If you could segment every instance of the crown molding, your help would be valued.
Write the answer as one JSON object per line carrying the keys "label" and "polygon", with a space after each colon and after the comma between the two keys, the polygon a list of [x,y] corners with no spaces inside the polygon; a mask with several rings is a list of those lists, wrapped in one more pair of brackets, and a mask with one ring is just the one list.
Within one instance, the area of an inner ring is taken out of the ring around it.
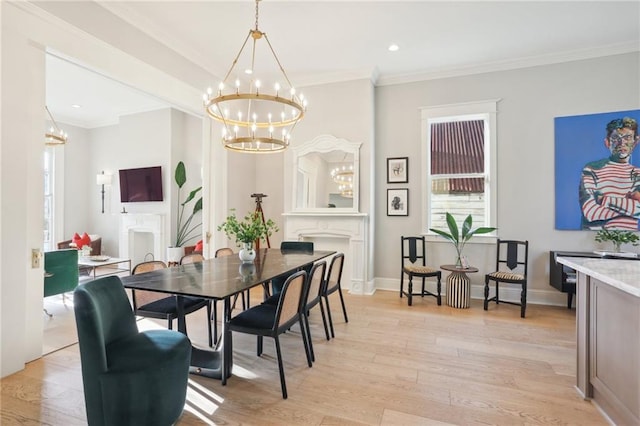
{"label": "crown molding", "polygon": [[640,42],[628,42],[594,48],[564,52],[557,54],[541,55],[483,64],[479,64],[455,68],[449,68],[408,74],[379,76],[376,86],[385,86],[423,81],[465,76],[493,72],[504,71],[584,60],[636,52],[640,52]]}

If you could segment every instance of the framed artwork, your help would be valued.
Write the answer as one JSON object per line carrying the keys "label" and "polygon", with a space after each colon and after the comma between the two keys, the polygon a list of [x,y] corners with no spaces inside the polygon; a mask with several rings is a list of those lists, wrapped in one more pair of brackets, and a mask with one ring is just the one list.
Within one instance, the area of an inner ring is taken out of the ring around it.
{"label": "framed artwork", "polygon": [[555,148],[555,228],[559,230],[597,230],[601,228],[639,230],[639,219],[626,206],[640,198],[640,156],[637,152],[637,125],[640,120],[640,110],[626,110],[620,111],[560,117],[554,118]]}
{"label": "framed artwork", "polygon": [[387,183],[408,183],[408,157],[397,157],[395,158],[387,158]]}
{"label": "framed artwork", "polygon": [[387,216],[408,216],[408,191],[407,187],[402,189],[387,189]]}

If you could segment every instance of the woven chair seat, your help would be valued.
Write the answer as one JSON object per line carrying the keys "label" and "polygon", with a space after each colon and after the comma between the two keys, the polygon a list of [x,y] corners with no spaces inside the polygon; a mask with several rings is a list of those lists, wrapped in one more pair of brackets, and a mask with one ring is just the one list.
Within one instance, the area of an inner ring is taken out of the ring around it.
{"label": "woven chair seat", "polygon": [[524,275],[510,272],[502,271],[499,271],[488,274],[489,277],[506,280],[523,280],[525,279]]}
{"label": "woven chair seat", "polygon": [[406,273],[423,274],[435,273],[439,271],[438,270],[434,268],[428,266],[414,265],[408,265],[403,268]]}

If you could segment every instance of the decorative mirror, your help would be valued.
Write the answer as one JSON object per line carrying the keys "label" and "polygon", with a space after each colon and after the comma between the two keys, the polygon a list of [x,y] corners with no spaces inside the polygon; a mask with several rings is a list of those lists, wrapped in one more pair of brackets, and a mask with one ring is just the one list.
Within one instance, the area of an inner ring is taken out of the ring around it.
{"label": "decorative mirror", "polygon": [[322,211],[328,213],[358,212],[359,204],[359,151],[361,143],[352,142],[329,135],[321,135],[308,142],[293,148],[294,160],[293,183],[293,210],[298,212],[311,211]]}

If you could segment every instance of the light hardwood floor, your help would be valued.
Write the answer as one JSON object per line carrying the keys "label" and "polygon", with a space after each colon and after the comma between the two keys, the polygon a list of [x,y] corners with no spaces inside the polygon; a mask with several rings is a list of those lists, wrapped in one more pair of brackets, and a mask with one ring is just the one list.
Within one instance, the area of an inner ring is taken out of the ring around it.
{"label": "light hardwood floor", "polygon": [[[272,338],[265,340],[264,354],[259,359],[255,353],[255,337],[234,334],[234,372],[226,387],[214,380],[191,376],[187,404],[178,425],[222,424],[397,425],[489,424],[508,425],[603,425],[608,424],[593,404],[580,398],[575,390],[575,311],[564,308],[528,305],[526,320],[519,317],[519,306],[491,305],[488,312],[483,311],[480,301],[474,300],[470,309],[462,310],[436,305],[434,298],[415,299],[412,308],[394,292],[381,291],[372,296],[346,296],[349,323],[345,325],[336,293],[332,296],[336,338],[326,342],[318,310],[311,313],[311,319],[316,361],[311,369],[307,367],[298,327],[282,337],[285,368],[289,398],[282,400]],[[74,344],[28,364],[26,369],[2,380],[1,425],[27,424],[80,425],[86,423],[78,346]],[[188,316],[189,335],[197,345],[206,342],[205,313]]]}

